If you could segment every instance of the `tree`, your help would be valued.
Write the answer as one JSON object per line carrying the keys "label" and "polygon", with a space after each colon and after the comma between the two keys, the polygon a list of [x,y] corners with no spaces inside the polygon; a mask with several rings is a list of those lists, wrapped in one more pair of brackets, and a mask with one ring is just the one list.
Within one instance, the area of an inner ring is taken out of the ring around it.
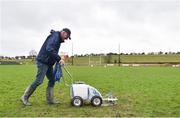
{"label": "tree", "polygon": [[157,55],[163,55],[163,52],[161,51],[157,53],[159,54]]}
{"label": "tree", "polygon": [[35,50],[31,50],[29,53],[29,57],[32,59],[35,59],[37,55],[37,52]]}

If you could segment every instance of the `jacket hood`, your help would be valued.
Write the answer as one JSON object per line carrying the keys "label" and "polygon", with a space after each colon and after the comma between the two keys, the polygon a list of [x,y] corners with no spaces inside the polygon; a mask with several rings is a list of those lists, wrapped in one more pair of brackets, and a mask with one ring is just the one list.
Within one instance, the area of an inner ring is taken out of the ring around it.
{"label": "jacket hood", "polygon": [[56,31],[52,29],[50,32],[52,35],[52,33],[56,32]]}
{"label": "jacket hood", "polygon": [[61,43],[65,42],[61,39],[60,32],[58,31],[56,31],[52,29],[50,32],[51,34],[56,33],[60,34],[59,35],[60,41]]}

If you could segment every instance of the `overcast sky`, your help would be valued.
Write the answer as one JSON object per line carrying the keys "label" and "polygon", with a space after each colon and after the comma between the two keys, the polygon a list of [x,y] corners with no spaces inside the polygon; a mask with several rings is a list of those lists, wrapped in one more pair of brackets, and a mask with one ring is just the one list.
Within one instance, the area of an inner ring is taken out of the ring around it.
{"label": "overcast sky", "polygon": [[72,30],[71,41],[67,41],[61,45],[60,52],[65,52],[71,55],[72,53],[72,43],[74,48],[74,54],[104,53],[115,52],[113,53],[118,53],[118,46],[120,43],[120,49],[122,53],[141,52],[176,51],[174,52],[180,51],[180,0],[0,0],[0,55],[7,56],[28,55],[30,50],[35,50],[38,52],[49,33],[51,29],[60,30],[66,26]]}

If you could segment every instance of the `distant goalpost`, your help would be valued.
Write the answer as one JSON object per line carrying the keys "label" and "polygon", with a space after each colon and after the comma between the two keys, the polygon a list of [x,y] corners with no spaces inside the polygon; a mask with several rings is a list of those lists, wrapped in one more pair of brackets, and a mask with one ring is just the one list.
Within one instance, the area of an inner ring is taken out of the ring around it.
{"label": "distant goalpost", "polygon": [[92,60],[90,55],[89,57],[88,60],[89,63],[87,64],[92,67],[95,65],[97,66],[97,65],[101,66],[102,64],[102,58],[100,54],[99,59],[100,60]]}

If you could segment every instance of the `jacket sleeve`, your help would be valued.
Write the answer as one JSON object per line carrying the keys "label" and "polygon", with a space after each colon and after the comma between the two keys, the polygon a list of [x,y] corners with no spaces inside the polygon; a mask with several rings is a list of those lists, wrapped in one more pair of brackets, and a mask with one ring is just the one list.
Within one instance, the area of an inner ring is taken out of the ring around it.
{"label": "jacket sleeve", "polygon": [[56,38],[58,38],[54,35],[52,34],[47,38],[49,38],[47,44],[46,49],[47,53],[51,56],[50,57],[54,58],[58,63],[61,59],[61,57],[56,53],[59,53],[55,50],[56,44]]}

